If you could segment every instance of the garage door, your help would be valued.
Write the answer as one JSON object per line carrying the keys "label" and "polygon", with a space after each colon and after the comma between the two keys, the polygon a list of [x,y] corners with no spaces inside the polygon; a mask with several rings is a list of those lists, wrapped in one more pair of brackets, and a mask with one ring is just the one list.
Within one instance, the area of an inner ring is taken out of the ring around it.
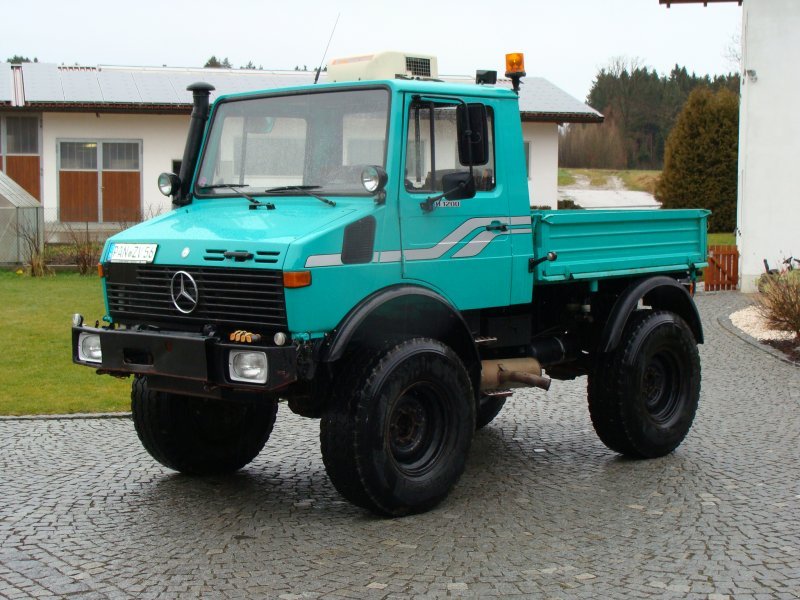
{"label": "garage door", "polygon": [[141,220],[141,141],[71,141],[61,140],[59,144],[59,198],[60,220],[64,222],[115,222],[132,223]]}

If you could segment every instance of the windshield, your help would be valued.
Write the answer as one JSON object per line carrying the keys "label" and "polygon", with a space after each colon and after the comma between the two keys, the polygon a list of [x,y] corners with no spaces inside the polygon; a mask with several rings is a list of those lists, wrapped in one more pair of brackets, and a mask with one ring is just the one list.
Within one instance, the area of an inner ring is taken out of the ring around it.
{"label": "windshield", "polygon": [[361,182],[361,172],[366,165],[385,166],[386,144],[389,103],[389,92],[383,88],[266,97],[222,102],[216,110],[197,179],[197,190],[200,196],[226,196],[237,195],[231,187],[246,187],[249,196],[269,192],[270,188],[289,186],[314,186],[315,193],[368,195]]}

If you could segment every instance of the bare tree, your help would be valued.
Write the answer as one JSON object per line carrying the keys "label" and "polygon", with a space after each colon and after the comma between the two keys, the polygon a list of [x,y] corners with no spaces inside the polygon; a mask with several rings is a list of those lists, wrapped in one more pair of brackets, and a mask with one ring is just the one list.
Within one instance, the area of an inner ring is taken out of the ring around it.
{"label": "bare tree", "polygon": [[742,46],[741,31],[740,29],[731,36],[724,52],[724,56],[729,63],[729,67],[733,72],[741,73],[743,68],[742,57]]}

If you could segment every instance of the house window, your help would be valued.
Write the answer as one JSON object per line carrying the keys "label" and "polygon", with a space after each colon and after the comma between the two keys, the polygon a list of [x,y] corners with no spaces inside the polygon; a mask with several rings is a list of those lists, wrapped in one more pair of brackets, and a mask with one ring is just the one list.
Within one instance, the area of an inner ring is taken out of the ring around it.
{"label": "house window", "polygon": [[531,176],[530,147],[532,142],[524,142],[524,152],[527,178],[530,180]]}
{"label": "house window", "polygon": [[9,116],[5,118],[6,122],[6,145],[8,154],[27,155],[39,155],[39,121],[38,117],[18,116]]}
{"label": "house window", "polygon": [[62,142],[60,150],[61,154],[61,169],[73,171],[82,170],[91,170],[93,171],[97,169],[97,142]]}
{"label": "house window", "polygon": [[103,170],[126,171],[139,171],[139,142],[108,142],[103,144]]}

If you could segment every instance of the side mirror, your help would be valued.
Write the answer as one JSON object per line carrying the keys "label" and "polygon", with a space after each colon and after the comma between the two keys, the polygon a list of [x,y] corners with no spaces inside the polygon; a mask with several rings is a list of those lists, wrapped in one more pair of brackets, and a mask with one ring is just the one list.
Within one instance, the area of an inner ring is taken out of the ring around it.
{"label": "side mirror", "polygon": [[471,173],[464,171],[449,173],[442,176],[442,187],[445,199],[450,200],[456,200],[469,199],[474,197],[476,192],[475,181]]}
{"label": "side mirror", "polygon": [[461,104],[457,106],[457,126],[459,162],[465,166],[478,166],[487,164],[489,159],[488,128],[488,119],[486,106],[478,102],[465,105]]}

